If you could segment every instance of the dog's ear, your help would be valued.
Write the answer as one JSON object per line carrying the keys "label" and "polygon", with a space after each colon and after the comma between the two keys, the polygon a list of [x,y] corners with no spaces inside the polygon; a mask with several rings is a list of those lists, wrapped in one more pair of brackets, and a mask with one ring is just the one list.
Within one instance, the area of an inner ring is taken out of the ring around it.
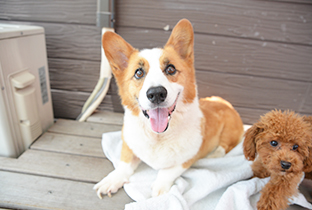
{"label": "dog's ear", "polygon": [[308,150],[309,154],[308,156],[304,161],[304,167],[303,171],[306,172],[312,172],[312,116],[303,116],[303,119],[304,121],[309,123],[310,125],[310,132],[308,133],[309,138],[308,140],[309,144],[307,145],[305,146],[307,146],[309,151]]}
{"label": "dog's ear", "polygon": [[[312,172],[312,148],[310,145],[309,150],[309,155],[303,162],[304,166],[303,171],[306,172]],[[311,140],[312,142],[312,139]]]}
{"label": "dog's ear", "polygon": [[260,128],[260,122],[258,122],[256,123],[246,131],[245,136],[244,134],[245,138],[243,144],[243,148],[244,154],[247,160],[253,161],[255,159],[256,155],[256,137],[259,133],[263,131],[263,130],[264,129]]}
{"label": "dog's ear", "polygon": [[179,55],[184,59],[189,60],[189,59],[193,60],[194,56],[194,49],[193,51],[194,43],[194,36],[192,24],[186,19],[181,19],[176,25],[173,29],[173,30],[165,46],[165,47],[172,46]]}
{"label": "dog's ear", "polygon": [[138,51],[135,49],[120,36],[113,32],[108,32],[110,31],[106,32],[105,32],[102,38],[102,43],[105,54],[109,62],[113,72],[115,76],[123,71],[128,66],[128,62],[130,57],[133,52]]}

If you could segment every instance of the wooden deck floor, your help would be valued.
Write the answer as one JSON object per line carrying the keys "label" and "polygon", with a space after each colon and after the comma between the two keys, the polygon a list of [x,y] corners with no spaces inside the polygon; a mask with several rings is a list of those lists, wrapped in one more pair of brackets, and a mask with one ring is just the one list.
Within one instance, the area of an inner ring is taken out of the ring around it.
{"label": "wooden deck floor", "polygon": [[[84,209],[102,209],[117,210],[124,209],[125,204],[132,202],[123,189],[119,191],[110,198],[106,196],[101,200],[97,197],[96,192],[92,190],[93,185],[114,169],[111,162],[105,158],[101,146],[101,133],[121,130],[123,114],[107,113],[97,113],[90,117],[87,122],[81,123],[71,120],[58,119],[55,124],[32,145],[29,150],[25,151],[18,159],[0,157],[0,210],[3,208],[16,209],[68,209],[73,210]],[[308,182],[302,189],[307,198],[312,202],[312,182]],[[300,210],[304,208],[298,206],[292,206],[288,209]]]}
{"label": "wooden deck floor", "polygon": [[114,169],[112,165],[105,157],[102,151],[101,144],[101,136],[103,132],[116,131],[121,129],[122,121],[122,115],[106,113],[103,115],[95,115],[89,118],[88,122],[81,123],[70,120],[58,119],[55,124],[32,145],[30,149],[25,152],[17,159],[0,157],[0,208],[21,209],[108,209],[124,209],[125,204],[133,201],[126,194],[123,189],[121,190],[111,198],[105,197],[101,200],[97,197],[96,192],[92,190],[93,185]]}

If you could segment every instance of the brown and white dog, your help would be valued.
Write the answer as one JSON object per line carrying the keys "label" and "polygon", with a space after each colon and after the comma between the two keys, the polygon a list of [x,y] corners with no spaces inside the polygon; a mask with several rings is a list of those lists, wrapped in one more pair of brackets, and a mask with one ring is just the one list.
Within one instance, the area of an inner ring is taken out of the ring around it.
{"label": "brown and white dog", "polygon": [[116,80],[119,89],[119,93],[125,110],[122,137],[123,142],[119,166],[93,187],[101,199],[102,195],[114,193],[126,183],[141,161],[159,171],[156,179],[152,186],[152,197],[168,192],[174,181],[197,160],[209,154],[213,157],[223,156],[239,143],[243,134],[243,126],[239,115],[234,109],[230,103],[219,97],[213,97],[198,100],[194,64],[194,37],[192,25],[188,20],[182,19],[174,28],[171,35],[164,48],[145,49],[141,51],[136,50],[120,36],[112,32],[107,32],[103,35],[102,44]]}

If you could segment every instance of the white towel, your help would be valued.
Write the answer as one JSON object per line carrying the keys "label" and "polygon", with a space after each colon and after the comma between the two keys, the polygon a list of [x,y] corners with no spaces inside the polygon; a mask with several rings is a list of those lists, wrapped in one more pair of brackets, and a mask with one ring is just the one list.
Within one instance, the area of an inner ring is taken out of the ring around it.
{"label": "white towel", "polygon": [[[250,166],[251,162],[247,161],[244,157],[242,147],[242,142],[223,157],[211,159],[206,158],[198,160],[192,167],[182,174],[175,182],[168,193],[151,199],[151,186],[157,175],[157,171],[142,162],[130,178],[129,183],[124,185],[125,192],[135,201],[125,206],[125,210],[157,210],[161,209],[186,210],[199,210],[203,209],[207,210],[252,210],[256,209],[256,204],[260,196],[259,192],[269,180],[269,178],[262,179],[256,178],[250,179],[253,174]],[[102,143],[103,150],[106,156],[113,164],[116,169],[118,163],[122,144],[120,131],[103,134]],[[312,205],[306,201],[305,197],[300,193],[297,197],[291,198],[292,202],[305,208],[312,209]]]}

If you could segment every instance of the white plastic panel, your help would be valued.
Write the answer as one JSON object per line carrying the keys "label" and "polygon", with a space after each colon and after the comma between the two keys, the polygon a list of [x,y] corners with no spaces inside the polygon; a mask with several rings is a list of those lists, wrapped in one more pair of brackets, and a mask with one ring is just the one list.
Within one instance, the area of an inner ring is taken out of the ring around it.
{"label": "white plastic panel", "polygon": [[[1,156],[12,157],[16,157],[17,153],[14,143],[14,138],[13,138],[9,122],[10,122],[7,114],[5,102],[4,91],[3,87],[1,84],[1,80],[0,82],[0,130],[0,154]],[[1,71],[1,64],[0,66],[0,73]]]}
{"label": "white plastic panel", "polygon": [[27,71],[23,71],[14,75],[10,79],[12,84],[12,88],[14,96],[15,106],[17,112],[20,128],[25,149],[27,149],[30,145],[38,136],[42,134],[42,130],[40,122],[37,104],[36,94],[36,90],[33,85],[36,77]]}

